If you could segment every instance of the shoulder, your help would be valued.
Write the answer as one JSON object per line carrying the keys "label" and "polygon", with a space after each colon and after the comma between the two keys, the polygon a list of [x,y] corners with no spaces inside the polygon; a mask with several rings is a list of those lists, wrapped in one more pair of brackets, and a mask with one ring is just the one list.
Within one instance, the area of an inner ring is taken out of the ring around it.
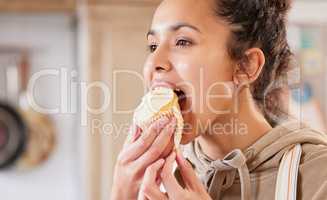
{"label": "shoulder", "polygon": [[327,179],[327,134],[320,132],[317,131],[310,128],[304,131],[306,133],[302,134],[302,137],[307,137],[302,144],[302,154],[300,162],[300,172],[306,173],[314,175],[319,171],[321,175],[324,174],[326,175],[326,181]]}
{"label": "shoulder", "polygon": [[301,130],[305,133],[301,136],[306,138],[302,144],[302,155],[301,164],[307,164],[313,162],[319,162],[323,160],[327,159],[327,134],[323,132],[317,131],[309,127],[307,129]]}
{"label": "shoulder", "polygon": [[304,165],[309,164],[313,162],[315,163],[319,162],[324,161],[327,159],[327,134],[323,132],[319,131],[316,130],[305,124],[305,128],[294,131],[294,134],[296,134],[296,140],[297,140],[301,143],[302,153],[301,159],[300,163]]}
{"label": "shoulder", "polygon": [[[326,161],[327,157],[327,146],[323,144],[317,144],[305,143],[303,144],[302,145],[302,155],[301,164],[308,164],[312,162],[316,163],[319,162]],[[327,163],[327,162],[325,162],[325,166]],[[327,169],[326,166],[325,168]]]}
{"label": "shoulder", "polygon": [[302,154],[300,166],[299,171],[299,179],[298,181],[300,189],[300,199],[312,199],[317,200],[322,198],[320,197],[325,197],[327,194],[327,146],[320,144],[315,144],[303,143],[302,146]]}

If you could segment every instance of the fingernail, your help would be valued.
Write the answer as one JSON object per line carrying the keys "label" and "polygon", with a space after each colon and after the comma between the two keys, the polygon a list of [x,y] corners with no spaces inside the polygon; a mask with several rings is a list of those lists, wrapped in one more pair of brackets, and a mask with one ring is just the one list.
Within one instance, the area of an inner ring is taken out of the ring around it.
{"label": "fingernail", "polygon": [[177,122],[177,121],[176,117],[173,117],[171,121],[172,121],[172,124],[176,124]]}
{"label": "fingernail", "polygon": [[157,126],[158,128],[162,128],[169,122],[169,118],[165,116],[162,117],[158,120],[157,120],[156,124],[157,122]]}
{"label": "fingernail", "polygon": [[137,125],[133,124],[130,128],[130,132],[131,136],[129,137],[131,137],[133,142],[141,135],[141,130]]}

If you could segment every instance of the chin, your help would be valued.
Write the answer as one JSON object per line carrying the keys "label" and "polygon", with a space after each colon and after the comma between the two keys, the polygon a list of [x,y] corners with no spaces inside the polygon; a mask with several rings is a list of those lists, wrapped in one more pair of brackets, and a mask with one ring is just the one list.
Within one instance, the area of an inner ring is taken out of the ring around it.
{"label": "chin", "polygon": [[[186,132],[185,128],[182,134],[181,143],[179,144],[184,145],[185,145],[192,142],[197,136],[196,131],[192,128],[191,130],[187,131]],[[161,154],[160,158],[165,158],[170,155],[170,154],[174,149],[174,145],[173,138],[175,137],[172,137],[172,138],[162,154]]]}
{"label": "chin", "polygon": [[[181,141],[181,145],[185,145],[193,141],[196,137],[196,135],[190,132],[186,133],[183,133],[183,135]],[[172,139],[167,146],[164,151],[161,155],[160,158],[165,158],[169,156],[174,149],[174,143]]]}
{"label": "chin", "polygon": [[195,141],[193,140],[197,137],[195,133],[193,132],[184,132],[182,137],[181,144],[184,145],[185,145],[193,141]]}

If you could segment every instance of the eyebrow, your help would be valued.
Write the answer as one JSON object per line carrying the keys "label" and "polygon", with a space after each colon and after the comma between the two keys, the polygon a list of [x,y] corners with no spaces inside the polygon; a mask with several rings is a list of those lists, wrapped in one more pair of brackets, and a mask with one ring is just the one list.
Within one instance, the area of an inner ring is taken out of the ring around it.
{"label": "eyebrow", "polygon": [[[182,22],[180,23],[179,23],[172,25],[168,27],[168,30],[172,32],[175,32],[182,28],[186,27],[194,30],[200,33],[202,32],[197,28],[197,27],[187,23]],[[152,29],[151,30],[150,29],[146,35],[147,39],[149,35],[156,35],[156,31]]]}

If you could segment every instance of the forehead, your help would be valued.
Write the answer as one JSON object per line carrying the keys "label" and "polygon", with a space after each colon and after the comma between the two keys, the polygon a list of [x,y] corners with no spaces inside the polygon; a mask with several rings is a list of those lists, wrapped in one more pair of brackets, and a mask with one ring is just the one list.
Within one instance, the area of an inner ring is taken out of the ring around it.
{"label": "forehead", "polygon": [[197,27],[202,29],[214,22],[215,18],[213,14],[213,6],[210,0],[164,0],[159,6],[156,11],[153,18],[152,23],[152,29],[165,29],[165,27],[168,27],[173,24],[180,23],[186,23]]}

